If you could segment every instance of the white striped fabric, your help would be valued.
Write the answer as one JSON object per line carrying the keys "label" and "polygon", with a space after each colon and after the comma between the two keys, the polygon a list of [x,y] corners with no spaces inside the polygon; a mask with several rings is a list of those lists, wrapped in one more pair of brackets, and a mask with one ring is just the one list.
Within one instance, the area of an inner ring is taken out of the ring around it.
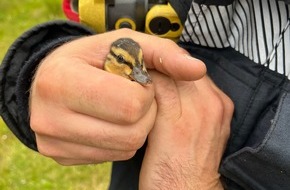
{"label": "white striped fabric", "polygon": [[290,26],[289,6],[282,1],[268,0],[235,0],[233,4],[225,6],[210,5],[210,6],[198,4],[193,2],[188,15],[183,33],[181,37],[181,41],[190,42],[204,46],[219,48],[228,47],[230,46],[250,59],[259,64],[262,64],[279,73],[286,75],[290,79]]}

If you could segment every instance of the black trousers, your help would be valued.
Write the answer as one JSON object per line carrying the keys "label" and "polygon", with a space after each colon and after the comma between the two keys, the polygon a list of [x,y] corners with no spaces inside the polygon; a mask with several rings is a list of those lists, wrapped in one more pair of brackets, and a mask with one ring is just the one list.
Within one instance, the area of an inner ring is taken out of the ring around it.
{"label": "black trousers", "polygon": [[[194,56],[202,60],[206,63],[209,75],[212,79],[233,101],[235,105],[235,109],[231,127],[231,134],[228,144],[220,169],[226,189],[230,189],[239,190],[243,189],[256,190],[262,189],[273,190],[275,189],[284,190],[290,189],[290,82],[285,76],[272,71],[266,67],[253,62],[231,48],[217,49],[206,48],[189,44],[180,44]],[[138,186],[139,174],[146,145],[130,160],[122,162],[115,162],[113,166],[110,190],[137,190]]]}

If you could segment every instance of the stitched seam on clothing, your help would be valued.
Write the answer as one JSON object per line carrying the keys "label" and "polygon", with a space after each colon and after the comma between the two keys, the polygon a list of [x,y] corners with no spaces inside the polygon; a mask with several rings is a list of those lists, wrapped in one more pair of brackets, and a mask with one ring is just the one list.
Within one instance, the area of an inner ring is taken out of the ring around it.
{"label": "stitched seam on clothing", "polygon": [[282,111],[283,104],[285,100],[286,96],[289,93],[285,93],[281,98],[281,102],[278,104],[281,105],[277,108],[279,108],[275,114],[276,117],[274,118],[274,122],[271,126],[270,130],[267,133],[263,140],[262,144],[256,149],[258,151],[256,151],[257,153],[261,152],[267,143],[271,138],[275,128],[277,127],[277,124],[279,120],[281,111]]}
{"label": "stitched seam on clothing", "polygon": [[239,135],[243,125],[250,109],[252,106],[258,92],[259,92],[260,88],[263,83],[264,80],[263,80],[266,67],[265,69],[263,69],[259,78],[259,81],[255,88],[253,93],[252,94],[250,99],[249,99],[247,103],[247,107],[246,107],[243,115],[240,122],[239,123],[236,127],[237,128],[233,131],[231,139],[230,139],[228,144],[231,145],[234,139]]}

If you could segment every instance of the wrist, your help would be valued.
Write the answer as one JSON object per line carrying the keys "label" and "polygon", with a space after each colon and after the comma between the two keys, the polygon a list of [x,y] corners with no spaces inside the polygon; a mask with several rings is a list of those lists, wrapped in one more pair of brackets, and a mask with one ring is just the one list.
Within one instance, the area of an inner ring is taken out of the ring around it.
{"label": "wrist", "polygon": [[[197,165],[191,161],[193,160],[184,160],[180,158],[172,159],[174,158],[163,158],[162,160],[158,160],[158,162],[154,162],[153,160],[150,160],[151,164],[153,164],[150,170],[145,171],[143,167],[143,172],[144,176],[141,176],[143,182],[140,189],[145,189],[156,190],[154,189],[163,190],[177,190],[175,189],[184,190],[192,190],[196,189],[207,190],[220,190],[224,189],[222,183],[220,179],[220,174],[216,171],[211,171],[209,172],[206,168],[202,169],[196,166]],[[145,181],[143,177],[146,177]]]}
{"label": "wrist", "polygon": [[222,190],[224,189],[219,175],[215,176],[217,177],[211,177],[213,178],[207,177],[209,178],[205,177],[199,180],[200,182],[198,186],[196,187],[197,189],[208,190]]}

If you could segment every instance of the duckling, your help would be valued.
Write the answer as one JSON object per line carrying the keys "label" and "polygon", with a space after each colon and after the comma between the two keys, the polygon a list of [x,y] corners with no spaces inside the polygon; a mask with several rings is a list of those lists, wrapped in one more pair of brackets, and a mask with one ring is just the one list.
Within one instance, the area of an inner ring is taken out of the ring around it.
{"label": "duckling", "polygon": [[120,38],[112,43],[111,48],[110,46],[110,51],[107,56],[104,65],[104,70],[124,77],[133,81],[135,81],[141,84],[142,85],[146,85],[152,83],[152,82],[151,78],[146,69],[146,67],[143,58],[143,53],[141,48],[139,44],[133,40],[129,38]]}

